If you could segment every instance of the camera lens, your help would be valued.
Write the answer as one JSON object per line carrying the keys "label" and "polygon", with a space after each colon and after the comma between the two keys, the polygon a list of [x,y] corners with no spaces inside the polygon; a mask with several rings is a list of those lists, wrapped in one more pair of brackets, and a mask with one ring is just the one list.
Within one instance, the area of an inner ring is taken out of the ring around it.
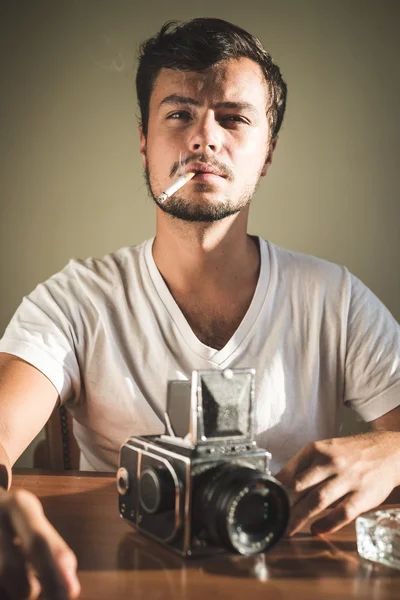
{"label": "camera lens", "polygon": [[250,535],[254,535],[268,533],[268,529],[270,526],[270,505],[266,497],[264,497],[256,493],[252,493],[244,496],[238,506],[236,512],[237,525],[239,529]]}
{"label": "camera lens", "polygon": [[197,514],[200,518],[197,523],[198,528],[204,528],[215,544],[247,555],[265,551],[280,539],[284,533],[289,519],[290,507],[289,499],[283,486],[274,478],[258,470],[243,466],[225,464],[217,467],[203,474],[196,493]]}

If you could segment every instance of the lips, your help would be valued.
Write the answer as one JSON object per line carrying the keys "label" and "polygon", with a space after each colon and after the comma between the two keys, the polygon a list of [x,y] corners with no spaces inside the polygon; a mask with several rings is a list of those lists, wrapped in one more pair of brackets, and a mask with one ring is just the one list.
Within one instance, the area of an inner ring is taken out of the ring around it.
{"label": "lips", "polygon": [[209,182],[209,183],[213,182],[217,183],[217,182],[221,181],[222,177],[216,174],[208,172],[197,172],[195,176],[193,177],[192,181],[205,182]]}
{"label": "lips", "polygon": [[208,176],[212,176],[225,177],[221,172],[214,168],[206,165],[193,164],[188,166],[186,172],[193,172],[195,173],[195,177]]}

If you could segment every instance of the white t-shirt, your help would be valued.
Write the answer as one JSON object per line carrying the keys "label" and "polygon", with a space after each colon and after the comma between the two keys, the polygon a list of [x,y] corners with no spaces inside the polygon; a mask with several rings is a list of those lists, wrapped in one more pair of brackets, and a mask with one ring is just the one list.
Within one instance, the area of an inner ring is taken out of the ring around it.
{"label": "white t-shirt", "polygon": [[337,436],[345,404],[349,404],[366,422],[374,419],[400,405],[400,328],[390,313],[366,286],[343,267],[309,256],[285,250],[260,239],[261,266],[258,284],[251,304],[240,326],[224,348],[216,350],[205,345],[196,337],[169,291],[155,264],[152,254],[152,239],[136,247],[123,248],[101,259],[73,260],[61,271],[37,287],[22,303],[10,323],[0,344],[0,350],[17,355],[40,370],[52,381],[74,418],[74,432],[81,450],[81,469],[116,470],[120,446],[130,436],[164,432],[163,420],[168,379],[189,379],[194,369],[256,368],[256,441],[273,454],[272,471],[276,472],[309,441]]}

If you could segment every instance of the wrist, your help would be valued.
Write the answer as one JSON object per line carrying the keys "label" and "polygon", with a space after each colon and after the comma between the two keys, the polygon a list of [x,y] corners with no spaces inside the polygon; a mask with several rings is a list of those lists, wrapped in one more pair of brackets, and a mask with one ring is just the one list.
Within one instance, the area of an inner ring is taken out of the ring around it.
{"label": "wrist", "polygon": [[395,467],[396,479],[395,483],[395,487],[399,487],[400,485],[400,470],[398,467],[400,464],[400,432],[393,432],[395,435],[394,444],[396,449],[395,454],[394,461],[396,466]]}
{"label": "wrist", "polygon": [[400,470],[398,467],[400,464],[400,431],[382,431],[381,433],[385,436],[387,452],[387,455],[389,459],[389,466],[393,477],[392,482],[392,490],[400,486]]}
{"label": "wrist", "polygon": [[9,488],[10,477],[7,469],[4,465],[0,465],[0,488],[4,488],[7,491]]}
{"label": "wrist", "polygon": [[6,490],[10,489],[11,481],[11,467],[10,463],[9,458],[3,446],[0,443],[0,486]]}

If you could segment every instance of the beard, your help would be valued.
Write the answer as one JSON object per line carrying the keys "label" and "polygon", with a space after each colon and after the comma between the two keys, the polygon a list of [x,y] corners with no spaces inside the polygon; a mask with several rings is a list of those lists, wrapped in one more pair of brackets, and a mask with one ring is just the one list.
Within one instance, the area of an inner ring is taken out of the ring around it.
{"label": "beard", "polygon": [[[189,222],[206,222],[210,223],[218,221],[240,212],[249,205],[252,198],[258,186],[260,180],[261,172],[253,184],[248,184],[237,201],[234,202],[227,197],[214,203],[208,203],[205,205],[201,205],[192,201],[179,191],[163,202],[160,202],[153,192],[150,182],[150,176],[148,166],[145,169],[145,179],[148,191],[156,204],[164,213],[168,214],[174,218]],[[200,182],[195,184],[197,193],[205,193],[213,191],[215,188],[208,183]]]}

